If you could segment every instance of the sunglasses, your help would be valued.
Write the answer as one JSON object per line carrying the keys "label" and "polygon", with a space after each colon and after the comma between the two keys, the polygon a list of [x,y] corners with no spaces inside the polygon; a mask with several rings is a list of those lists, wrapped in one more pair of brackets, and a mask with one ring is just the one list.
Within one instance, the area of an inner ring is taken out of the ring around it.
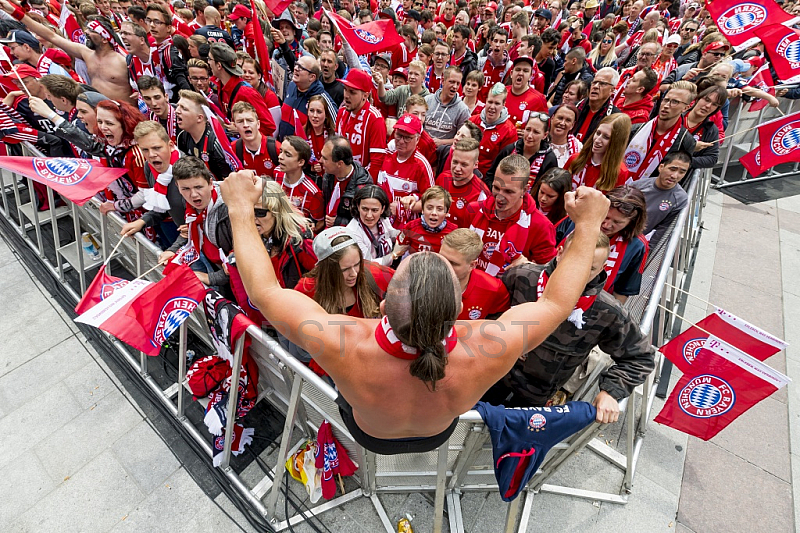
{"label": "sunglasses", "polygon": [[254,208],[254,214],[256,218],[265,218],[269,212],[269,210],[268,209],[260,208]]}
{"label": "sunglasses", "polygon": [[639,207],[626,202],[621,201],[617,200],[611,200],[610,207],[615,208],[621,213],[626,216],[630,216],[634,214],[639,211]]}

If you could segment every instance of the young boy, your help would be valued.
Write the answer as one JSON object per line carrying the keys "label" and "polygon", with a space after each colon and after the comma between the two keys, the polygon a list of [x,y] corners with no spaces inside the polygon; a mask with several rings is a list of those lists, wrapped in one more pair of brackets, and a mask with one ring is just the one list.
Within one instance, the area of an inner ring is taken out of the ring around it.
{"label": "young boy", "polygon": [[443,238],[458,227],[446,218],[451,205],[451,198],[448,192],[441,186],[432,186],[423,193],[421,201],[422,205],[422,212],[420,218],[410,221],[405,227],[398,237],[394,252],[395,257],[399,257],[407,251],[411,254],[422,251],[439,252]]}

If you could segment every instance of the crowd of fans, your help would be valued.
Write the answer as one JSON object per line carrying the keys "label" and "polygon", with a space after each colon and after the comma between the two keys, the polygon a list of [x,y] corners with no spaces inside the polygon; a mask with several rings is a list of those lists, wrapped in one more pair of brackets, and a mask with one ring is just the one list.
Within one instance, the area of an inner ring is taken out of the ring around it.
{"label": "crowd of fans", "polygon": [[[162,262],[192,247],[200,258],[190,265],[202,282],[231,292],[246,310],[250,306],[235,267],[235,249],[224,203],[215,184],[242,167],[264,178],[264,194],[255,210],[256,224],[282,286],[309,294],[328,312],[376,318],[393,268],[406,256],[423,251],[438,252],[450,262],[463,288],[461,320],[492,318],[514,304],[536,299],[568,241],[573,226],[564,209],[564,194],[582,185],[599,189],[611,200],[592,281],[577,319],[569,321],[490,392],[497,401],[546,403],[586,359],[589,349],[598,345],[617,362],[601,381],[601,390],[618,402],[652,370],[651,349],[620,305],[638,292],[648,251],[658,243],[688,199],[682,185],[693,170],[715,166],[732,99],[763,99],[777,107],[777,98],[746,83],[766,59],[761,43],[735,53],[701,3],[664,0],[648,5],[641,0],[505,1],[469,0],[355,0],[294,1],[283,13],[273,13],[259,0],[153,0],[71,0],[60,5],[54,0],[0,1],[0,33],[7,57],[0,56],[2,110],[20,126],[0,148],[13,155],[20,141],[32,142],[49,156],[80,157],[129,171],[99,194],[102,213],[117,212],[127,220],[122,234],[141,232],[163,247]],[[332,10],[354,24],[391,19],[403,41],[392,49],[358,57],[327,14]],[[64,29],[62,8],[72,16],[85,37],[76,38]],[[258,21],[265,34],[271,61],[258,57]],[[43,191],[35,191],[39,209],[50,209]]]}

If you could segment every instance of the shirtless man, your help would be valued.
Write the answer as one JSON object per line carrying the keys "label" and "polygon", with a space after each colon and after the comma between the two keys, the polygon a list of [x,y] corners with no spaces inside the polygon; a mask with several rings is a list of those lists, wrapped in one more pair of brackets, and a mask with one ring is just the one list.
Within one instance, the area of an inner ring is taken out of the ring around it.
{"label": "shirtless man", "polygon": [[[128,73],[124,56],[117,52],[108,39],[96,31],[87,27],[86,36],[91,42],[91,46],[87,46],[74,42],[61,36],[46,26],[25,15],[22,9],[6,0],[0,0],[0,8],[22,23],[31,31],[54,46],[61,49],[74,58],[81,59],[86,63],[91,80],[91,84],[97,91],[111,99],[122,101],[130,101],[132,89],[128,81]],[[107,29],[100,26],[96,29],[112,34]]]}
{"label": "shirtless man", "polygon": [[[420,252],[403,261],[394,275],[380,307],[385,316],[383,320],[328,315],[311,297],[278,286],[271,262],[255,225],[254,206],[262,201],[262,183],[251,169],[230,174],[221,184],[221,192],[230,213],[238,266],[248,294],[263,315],[294,343],[308,351],[335,382],[341,394],[337,400],[343,420],[356,441],[369,450],[382,454],[429,452],[447,440],[455,428],[459,416],[472,408],[484,392],[511,369],[518,358],[540,344],[572,311],[589,276],[595,245],[610,202],[598,191],[584,187],[565,195],[566,210],[577,224],[573,240],[538,301],[513,307],[495,321],[455,321],[461,310],[461,289],[450,263],[436,253]],[[348,245],[347,239],[332,247],[333,237],[325,245],[336,251]]]}

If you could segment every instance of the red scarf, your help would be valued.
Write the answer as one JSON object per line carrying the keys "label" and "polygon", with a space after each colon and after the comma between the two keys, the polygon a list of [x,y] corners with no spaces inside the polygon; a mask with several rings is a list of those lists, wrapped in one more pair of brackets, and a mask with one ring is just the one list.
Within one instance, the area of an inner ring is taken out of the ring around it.
{"label": "red scarf", "polygon": [[604,266],[604,269],[608,277],[604,288],[607,292],[611,292],[615,280],[617,276],[629,242],[622,239],[622,237],[618,235],[610,240],[610,249],[608,258]]}
{"label": "red scarf", "polygon": [[[413,360],[420,356],[420,350],[405,344],[395,335],[389,323],[388,317],[384,316],[379,325],[375,330],[375,338],[378,344],[385,352],[394,357],[406,360]],[[445,339],[441,341],[445,347],[446,353],[450,354],[457,344],[457,335],[453,326]]]}
{"label": "red scarf", "polygon": [[217,188],[212,188],[211,199],[207,207],[201,213],[187,203],[185,214],[185,220],[189,228],[189,237],[196,250],[205,254],[207,259],[216,264],[221,264],[223,260],[223,255],[221,251],[207,240],[204,235],[205,229],[204,223],[207,215],[215,206],[219,199]]}
{"label": "red scarf", "polygon": [[[176,142],[177,136],[177,119],[175,109],[168,103],[168,116],[166,120],[166,130],[170,139],[174,142]],[[150,120],[160,123],[160,118],[151,111],[149,116]]]}
{"label": "red scarf", "polygon": [[[585,324],[583,317],[584,313],[592,306],[598,294],[593,295],[585,296],[581,296],[569,317],[568,316],[568,321],[574,324],[576,328],[580,330]],[[549,275],[545,268],[540,274],[537,285],[537,300],[540,299],[549,280]]]}
{"label": "red scarf", "polygon": [[[494,277],[498,277],[510,263],[516,259],[521,252],[517,250],[516,245],[523,247],[528,241],[531,219],[531,213],[535,208],[531,201],[531,197],[526,194],[521,208],[515,215],[502,221],[510,224],[507,228],[501,241],[497,245],[490,257],[489,264],[486,269],[486,273]],[[496,217],[493,195],[489,197],[480,204],[479,215],[472,223],[471,229],[479,234],[482,238],[492,222],[501,220]]]}
{"label": "red scarf", "polygon": [[635,181],[643,177],[650,177],[676,140],[681,128],[685,124],[682,116],[672,128],[659,138],[656,133],[658,122],[658,117],[644,124],[638,132],[631,139],[624,155],[624,161],[630,173],[630,180]]}

